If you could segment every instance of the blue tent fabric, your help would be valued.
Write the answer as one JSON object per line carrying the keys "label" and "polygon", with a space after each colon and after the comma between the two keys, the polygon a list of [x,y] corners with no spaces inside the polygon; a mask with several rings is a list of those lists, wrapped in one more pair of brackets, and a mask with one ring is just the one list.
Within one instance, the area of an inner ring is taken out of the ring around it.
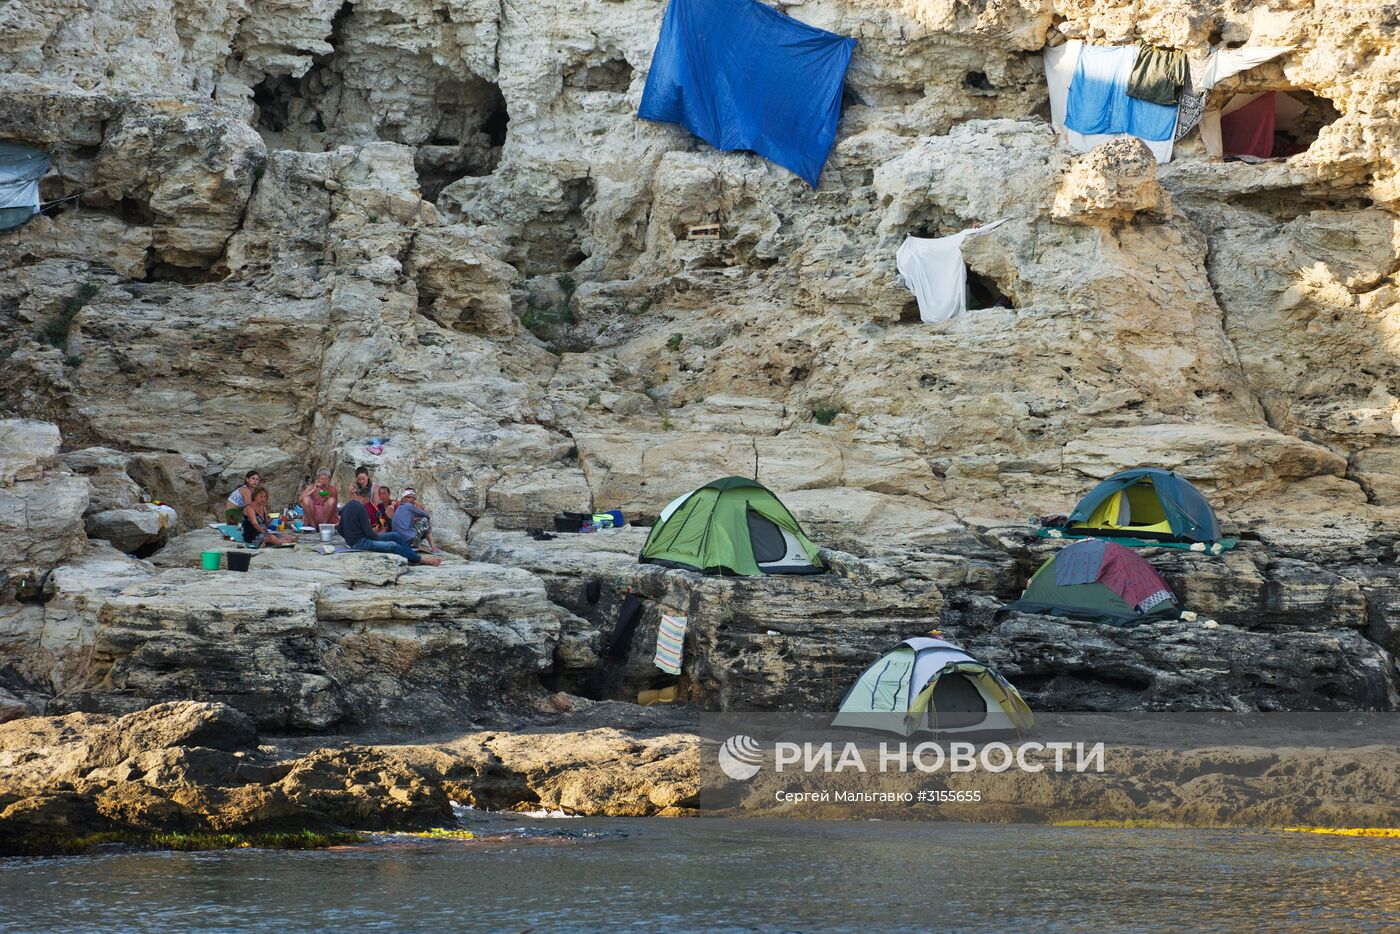
{"label": "blue tent fabric", "polygon": [[1127,86],[1138,51],[1137,46],[1102,46],[1084,45],[1069,90],[1066,106],[1065,127],[1083,134],[1105,134],[1126,133],[1149,141],[1163,141],[1173,138],[1178,105],[1163,105],[1128,96]]}
{"label": "blue tent fabric", "polygon": [[1068,523],[1086,522],[1104,500],[1127,487],[1140,482],[1150,482],[1160,502],[1174,537],[1181,540],[1205,543],[1219,541],[1223,538],[1220,522],[1205,497],[1190,481],[1176,473],[1159,468],[1133,468],[1115,474],[1098,484],[1081,500],[1068,518]]}
{"label": "blue tent fabric", "polygon": [[669,0],[638,112],[642,119],[680,124],[719,150],[751,150],[797,174],[815,188],[837,134],[844,77],[857,40],[809,26],[754,0]]}
{"label": "blue tent fabric", "polygon": [[1078,584],[1092,583],[1098,580],[1102,565],[1106,548],[1106,542],[1094,539],[1077,542],[1065,548],[1055,558],[1054,569],[1055,582],[1057,586],[1068,586]]}

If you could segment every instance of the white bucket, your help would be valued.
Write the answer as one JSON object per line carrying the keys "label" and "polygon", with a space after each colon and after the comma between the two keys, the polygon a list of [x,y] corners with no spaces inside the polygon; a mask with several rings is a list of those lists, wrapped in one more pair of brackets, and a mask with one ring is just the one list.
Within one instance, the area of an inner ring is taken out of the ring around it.
{"label": "white bucket", "polygon": [[319,524],[318,529],[319,537],[322,542],[331,543],[336,532],[337,526],[333,524]]}

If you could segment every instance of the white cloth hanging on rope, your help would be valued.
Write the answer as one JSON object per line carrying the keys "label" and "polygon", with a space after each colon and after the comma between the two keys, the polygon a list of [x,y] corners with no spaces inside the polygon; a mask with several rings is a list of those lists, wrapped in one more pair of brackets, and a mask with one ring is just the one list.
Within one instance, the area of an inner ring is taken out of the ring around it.
{"label": "white cloth hanging on rope", "polygon": [[[1082,40],[1075,39],[1053,48],[1046,49],[1043,55],[1051,112],[1051,121],[1057,133],[1072,148],[1079,152],[1086,152],[1107,141],[1123,137],[1129,134],[1081,134],[1065,126],[1065,117],[1070,86],[1074,77],[1084,45]],[[1173,139],[1159,141],[1143,140],[1159,164],[1170,161],[1173,148]]]}
{"label": "white cloth hanging on rope", "polygon": [[962,243],[967,237],[987,232],[1004,223],[1008,218],[1003,218],[985,225],[968,229],[946,237],[929,239],[909,236],[898,249],[896,256],[897,269],[917,299],[921,322],[932,323],[949,320],[966,310],[967,273],[962,253]]}
{"label": "white cloth hanging on rope", "polygon": [[1257,46],[1232,49],[1219,49],[1213,52],[1207,61],[1200,79],[1200,87],[1206,89],[1214,88],[1218,83],[1241,72],[1260,65],[1293,50],[1295,46],[1274,47],[1266,46]]}

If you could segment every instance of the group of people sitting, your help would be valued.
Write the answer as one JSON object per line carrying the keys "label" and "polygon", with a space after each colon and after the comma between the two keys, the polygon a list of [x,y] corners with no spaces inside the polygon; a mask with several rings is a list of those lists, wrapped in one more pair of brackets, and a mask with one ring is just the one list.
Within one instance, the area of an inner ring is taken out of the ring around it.
{"label": "group of people sitting", "polygon": [[[415,490],[406,487],[395,500],[389,487],[372,483],[368,466],[357,467],[351,498],[342,505],[329,468],[320,468],[299,495],[304,527],[315,530],[322,525],[334,525],[352,550],[399,554],[413,564],[438,566],[441,562],[431,536],[431,516],[419,503]],[[271,525],[268,490],[260,486],[260,473],[254,469],[245,475],[244,483],[231,493],[226,504],[226,518],[230,524],[241,519],[241,530],[244,542],[257,548],[295,543],[297,537],[276,530]]]}

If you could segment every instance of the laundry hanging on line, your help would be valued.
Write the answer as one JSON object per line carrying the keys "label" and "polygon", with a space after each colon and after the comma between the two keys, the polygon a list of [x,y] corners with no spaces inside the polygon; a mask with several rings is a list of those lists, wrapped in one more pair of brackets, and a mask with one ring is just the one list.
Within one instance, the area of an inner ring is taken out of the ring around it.
{"label": "laundry hanging on line", "polygon": [[654,661],[656,666],[666,673],[679,675],[682,667],[685,635],[688,625],[688,617],[662,615],[659,626]]}
{"label": "laundry hanging on line", "polygon": [[808,25],[754,0],[669,0],[637,115],[643,119],[680,124],[719,150],[750,150],[794,172],[815,188],[835,140],[840,115],[844,78],[857,40]]}
{"label": "laundry hanging on line", "polygon": [[1174,138],[1177,142],[1198,125],[1205,111],[1210,92],[1206,90],[1197,90],[1188,76],[1188,82],[1179,94],[1177,123]]}
{"label": "laundry hanging on line", "polygon": [[1124,133],[1150,141],[1171,141],[1177,113],[1175,104],[1168,106],[1128,96],[1128,81],[1138,54],[1137,46],[1086,46],[1082,49],[1069,91],[1065,118],[1067,127],[1084,134]]}
{"label": "laundry hanging on line", "polygon": [[[1292,51],[1296,46],[1261,46],[1215,50],[1203,59],[1183,56],[1186,66],[1186,77],[1178,92],[1174,127],[1169,138],[1154,140],[1129,131],[1080,132],[1086,120],[1093,119],[1096,126],[1113,126],[1114,98],[1100,87],[1088,100],[1076,100],[1075,117],[1070,116],[1071,90],[1076,84],[1082,58],[1088,49],[1090,57],[1098,57],[1097,49],[1132,49],[1126,46],[1094,47],[1076,39],[1044,50],[1044,65],[1049,95],[1052,124],[1065,142],[1076,151],[1085,152],[1104,142],[1127,135],[1136,135],[1149,147],[1158,163],[1170,162],[1174,142],[1181,139],[1198,126],[1207,153],[1219,157],[1222,153],[1220,134],[1221,110],[1206,110],[1211,90],[1221,81]],[[1118,101],[1117,118],[1126,119],[1129,110]],[[1093,104],[1096,99],[1101,109],[1082,112],[1080,105]],[[1121,51],[1112,54],[1113,64],[1121,64]],[[1135,58],[1129,74],[1129,82],[1138,63]],[[1101,68],[1108,60],[1092,63]]]}
{"label": "laundry hanging on line", "polygon": [[[1086,152],[1107,141],[1125,137],[1126,133],[1083,134],[1069,127],[1066,122],[1069,94],[1085,44],[1080,40],[1071,40],[1061,45],[1044,51],[1044,61],[1049,97],[1052,123],[1071,148],[1079,152]],[[1159,164],[1171,161],[1174,140],[1166,139],[1161,141],[1143,140]]]}
{"label": "laundry hanging on line", "polygon": [[604,652],[605,657],[615,659],[626,659],[630,652],[637,627],[641,619],[643,604],[642,597],[628,592],[620,605],[615,623]]}
{"label": "laundry hanging on line", "polygon": [[1178,104],[1178,92],[1188,80],[1187,61],[1185,53],[1177,49],[1170,49],[1149,45],[1140,45],[1127,82],[1126,92],[1130,97],[1167,106]]}
{"label": "laundry hanging on line", "polygon": [[962,253],[962,243],[967,237],[987,232],[1006,222],[1005,217],[982,226],[971,228],[943,238],[925,238],[907,237],[896,253],[897,269],[917,299],[921,322],[934,323],[953,318],[966,310],[967,272]]}
{"label": "laundry hanging on line", "polygon": [[1202,89],[1211,90],[1221,81],[1271,60],[1293,50],[1295,46],[1258,46],[1233,49],[1219,49],[1212,52],[1203,70],[1199,84]]}

